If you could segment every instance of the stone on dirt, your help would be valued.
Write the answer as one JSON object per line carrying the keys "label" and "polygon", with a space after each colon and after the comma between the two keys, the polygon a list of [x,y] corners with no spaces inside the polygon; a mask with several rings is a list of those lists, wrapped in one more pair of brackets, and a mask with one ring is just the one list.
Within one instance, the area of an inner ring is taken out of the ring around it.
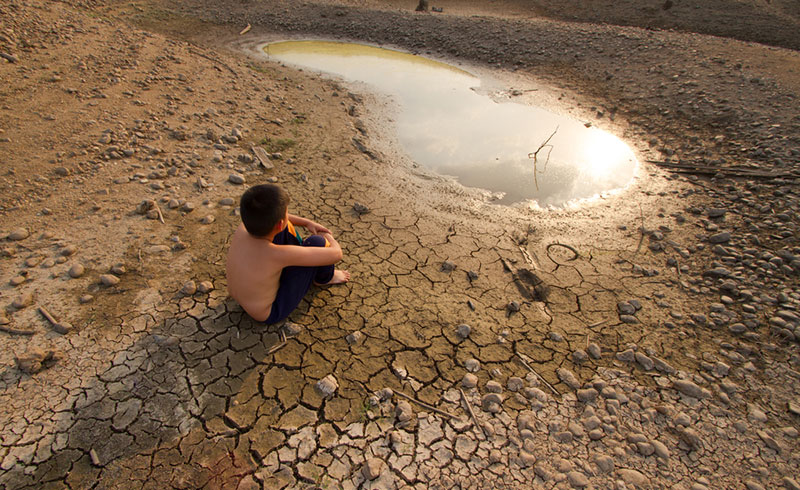
{"label": "stone on dirt", "polygon": [[27,374],[33,374],[37,373],[46,367],[58,360],[59,354],[54,350],[48,350],[37,347],[29,347],[22,355],[15,357],[16,364],[20,370]]}
{"label": "stone on dirt", "polygon": [[362,474],[365,479],[369,481],[375,480],[380,475],[382,471],[384,466],[384,462],[377,458],[368,458],[362,467]]}
{"label": "stone on dirt", "polygon": [[85,267],[81,264],[77,263],[72,265],[68,271],[68,275],[72,278],[80,278],[85,272]]}
{"label": "stone on dirt", "polygon": [[194,280],[190,280],[185,282],[181,288],[180,293],[187,296],[191,296],[197,292],[197,286]]}
{"label": "stone on dirt", "polygon": [[7,234],[7,238],[12,241],[19,241],[29,237],[30,233],[26,228],[18,228]]}
{"label": "stone on dirt", "polygon": [[105,286],[113,286],[119,284],[120,280],[118,277],[112,274],[102,274],[99,278],[101,284]]}
{"label": "stone on dirt", "polygon": [[318,394],[323,398],[330,398],[335,393],[339,386],[338,382],[335,377],[331,373],[320,380],[316,383],[315,388]]}

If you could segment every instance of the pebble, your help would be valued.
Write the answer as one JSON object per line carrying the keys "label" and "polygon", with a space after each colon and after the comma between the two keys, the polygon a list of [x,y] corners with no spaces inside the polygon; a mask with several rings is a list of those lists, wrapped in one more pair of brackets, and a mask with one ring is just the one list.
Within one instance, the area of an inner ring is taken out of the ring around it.
{"label": "pebble", "polygon": [[374,480],[380,476],[384,466],[384,462],[377,458],[370,458],[365,461],[361,471],[364,478],[369,481]]}
{"label": "pebble", "polygon": [[209,292],[214,290],[214,286],[212,282],[210,281],[201,281],[197,286],[197,291],[203,294],[209,293]]}
{"label": "pebble", "polygon": [[187,296],[191,296],[197,292],[197,286],[195,282],[196,281],[190,280],[186,282],[185,282],[182,287],[180,291],[180,293]]}
{"label": "pebble", "polygon": [[33,297],[31,293],[26,293],[19,296],[12,301],[11,307],[18,310],[23,309],[33,304]]}
{"label": "pebble", "polygon": [[206,215],[200,219],[200,222],[203,224],[210,224],[214,222],[215,221],[215,217],[212,215]]}
{"label": "pebble", "polygon": [[333,395],[339,387],[338,381],[336,379],[331,373],[325,377],[321,379],[316,383],[315,388],[317,392],[321,397],[326,399],[332,397]]}
{"label": "pebble", "polygon": [[9,284],[13,287],[14,287],[18,286],[26,281],[26,277],[24,276],[19,275],[13,277],[9,280]]}
{"label": "pebble", "polygon": [[654,368],[654,364],[653,360],[644,354],[640,352],[635,352],[635,360],[644,370],[649,371]]}
{"label": "pebble", "polygon": [[282,329],[287,338],[295,337],[295,336],[299,335],[303,328],[302,326],[298,324],[293,322],[288,321],[283,325]]}
{"label": "pebble", "polygon": [[59,354],[53,350],[47,350],[37,347],[29,347],[23,354],[15,358],[17,366],[20,370],[27,374],[33,374],[37,373],[46,367],[46,365],[58,360]]}
{"label": "pebble", "polygon": [[219,202],[220,205],[227,206],[234,206],[236,201],[232,198],[231,197],[222,198]]}
{"label": "pebble", "polygon": [[72,265],[68,271],[68,275],[72,278],[78,278],[84,275],[85,271],[85,267],[81,264],[77,263]]}
{"label": "pebble", "polygon": [[699,386],[695,383],[689,380],[682,379],[680,380],[676,380],[672,383],[676,389],[685,395],[700,399],[705,399],[711,397],[711,393],[706,389]]}
{"label": "pebble", "polygon": [[497,393],[488,393],[482,397],[481,402],[482,409],[486,412],[493,413],[498,413],[501,411],[501,407],[503,400],[503,396]]}
{"label": "pebble", "polygon": [[564,368],[558,368],[556,373],[558,377],[561,381],[572,389],[576,389],[580,388],[580,384],[574,373],[568,369]]}
{"label": "pebble", "polygon": [[587,403],[595,401],[599,393],[596,389],[592,388],[588,388],[586,389],[579,389],[577,392],[577,396],[578,400],[582,402]]}
{"label": "pebble", "polygon": [[602,353],[601,349],[599,345],[595,343],[590,343],[587,348],[587,351],[590,356],[594,359],[600,359]]}
{"label": "pebble", "polygon": [[579,488],[583,488],[589,485],[589,481],[587,477],[582,473],[578,471],[570,471],[567,475],[568,480],[573,487]]}
{"label": "pebble", "polygon": [[579,364],[584,362],[588,359],[588,355],[585,350],[580,349],[575,351],[572,354],[572,358],[574,362]]}
{"label": "pebble", "polygon": [[84,294],[79,297],[79,301],[81,304],[85,304],[91,302],[94,298],[92,295],[88,294]]}
{"label": "pebble", "polygon": [[636,470],[631,469],[621,468],[618,472],[623,481],[632,485],[643,488],[647,486],[648,482],[648,478],[640,472]]}
{"label": "pebble", "polygon": [[464,365],[466,370],[471,373],[474,373],[480,370],[480,363],[477,359],[471,358],[466,360]]}
{"label": "pebble", "polygon": [[730,232],[721,232],[716,234],[709,236],[708,240],[710,243],[717,244],[726,243],[731,240],[731,236]]}
{"label": "pebble", "polygon": [[507,383],[507,387],[509,391],[516,392],[522,390],[524,386],[524,382],[520,377],[513,376],[508,379]]}
{"label": "pebble", "polygon": [[118,277],[112,274],[102,274],[99,278],[101,284],[108,286],[112,286],[116,285],[121,281]]}
{"label": "pebble", "polygon": [[464,339],[468,338],[471,332],[471,328],[469,325],[465,324],[461,324],[457,326],[456,330],[457,334],[460,338]]}
{"label": "pebble", "polygon": [[398,421],[402,423],[407,422],[411,419],[413,415],[413,411],[411,406],[409,402],[405,400],[401,400],[397,403],[395,411],[395,415]]}
{"label": "pebble", "polygon": [[487,392],[492,393],[502,393],[503,390],[502,385],[498,382],[494,380],[489,380],[486,384],[486,388]]}
{"label": "pebble", "polygon": [[245,178],[242,174],[236,173],[231,173],[228,178],[228,181],[233,184],[237,185],[241,185],[247,182]]}
{"label": "pebble", "polygon": [[347,335],[345,339],[349,345],[355,345],[360,344],[364,337],[364,334],[360,331],[356,331]]}
{"label": "pebble", "polygon": [[358,202],[354,202],[352,206],[353,211],[358,215],[363,215],[369,213],[370,211],[369,207],[365,205]]}
{"label": "pebble", "polygon": [[788,490],[800,490],[800,484],[794,479],[790,477],[784,477],[782,481],[783,486]]}
{"label": "pebble", "polygon": [[7,239],[14,241],[19,241],[29,237],[30,233],[26,228],[17,228],[7,235]]}
{"label": "pebble", "polygon": [[477,375],[470,373],[466,373],[462,379],[462,387],[469,389],[477,387],[478,380]]}

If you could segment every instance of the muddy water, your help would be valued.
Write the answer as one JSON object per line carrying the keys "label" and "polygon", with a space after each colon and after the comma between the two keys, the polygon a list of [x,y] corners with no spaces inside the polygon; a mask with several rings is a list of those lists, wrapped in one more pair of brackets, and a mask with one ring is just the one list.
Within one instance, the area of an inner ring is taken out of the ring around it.
{"label": "muddy water", "polygon": [[499,102],[479,91],[480,79],[456,67],[410,54],[358,44],[316,41],[290,41],[265,45],[264,50],[271,59],[339,76],[346,80],[365,83],[393,98],[400,107],[395,122],[399,142],[414,161],[441,174],[454,176],[462,185],[485,189],[497,194],[502,204],[525,203],[556,207],[623,188],[632,180],[637,164],[633,151],[617,137],[596,128],[588,128],[578,121],[535,107],[509,102]]}

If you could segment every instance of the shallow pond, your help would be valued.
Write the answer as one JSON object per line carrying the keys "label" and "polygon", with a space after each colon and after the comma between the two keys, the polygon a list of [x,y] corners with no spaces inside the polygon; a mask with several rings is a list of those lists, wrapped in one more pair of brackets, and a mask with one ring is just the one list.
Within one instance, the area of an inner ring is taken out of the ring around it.
{"label": "shallow pond", "polygon": [[633,178],[637,163],[633,151],[616,136],[595,128],[588,128],[581,122],[532,106],[509,102],[498,102],[474,89],[481,85],[478,78],[456,67],[411,54],[358,44],[321,41],[289,41],[265,45],[264,50],[271,59],[339,76],[350,81],[363,82],[392,97],[400,106],[395,122],[399,142],[414,161],[441,174],[454,176],[461,184],[503,194],[499,202],[507,204],[530,201],[542,206],[560,207],[571,201],[588,198],[626,186]]}

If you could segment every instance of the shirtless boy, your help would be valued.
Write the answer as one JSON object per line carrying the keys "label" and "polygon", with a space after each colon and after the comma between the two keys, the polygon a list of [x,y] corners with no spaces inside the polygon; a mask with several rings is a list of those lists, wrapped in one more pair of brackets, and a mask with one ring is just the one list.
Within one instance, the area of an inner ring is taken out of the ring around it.
{"label": "shirtless boy", "polygon": [[[253,319],[271,324],[285,319],[297,306],[312,284],[323,285],[341,284],[350,280],[349,272],[335,269],[333,265],[342,259],[342,249],[327,228],[313,221],[289,214],[288,210],[289,196],[281,187],[265,184],[252,187],[243,194],[240,204],[242,222],[233,235],[228,253],[226,272],[229,293]],[[304,227],[312,235],[302,240],[293,225]]]}

